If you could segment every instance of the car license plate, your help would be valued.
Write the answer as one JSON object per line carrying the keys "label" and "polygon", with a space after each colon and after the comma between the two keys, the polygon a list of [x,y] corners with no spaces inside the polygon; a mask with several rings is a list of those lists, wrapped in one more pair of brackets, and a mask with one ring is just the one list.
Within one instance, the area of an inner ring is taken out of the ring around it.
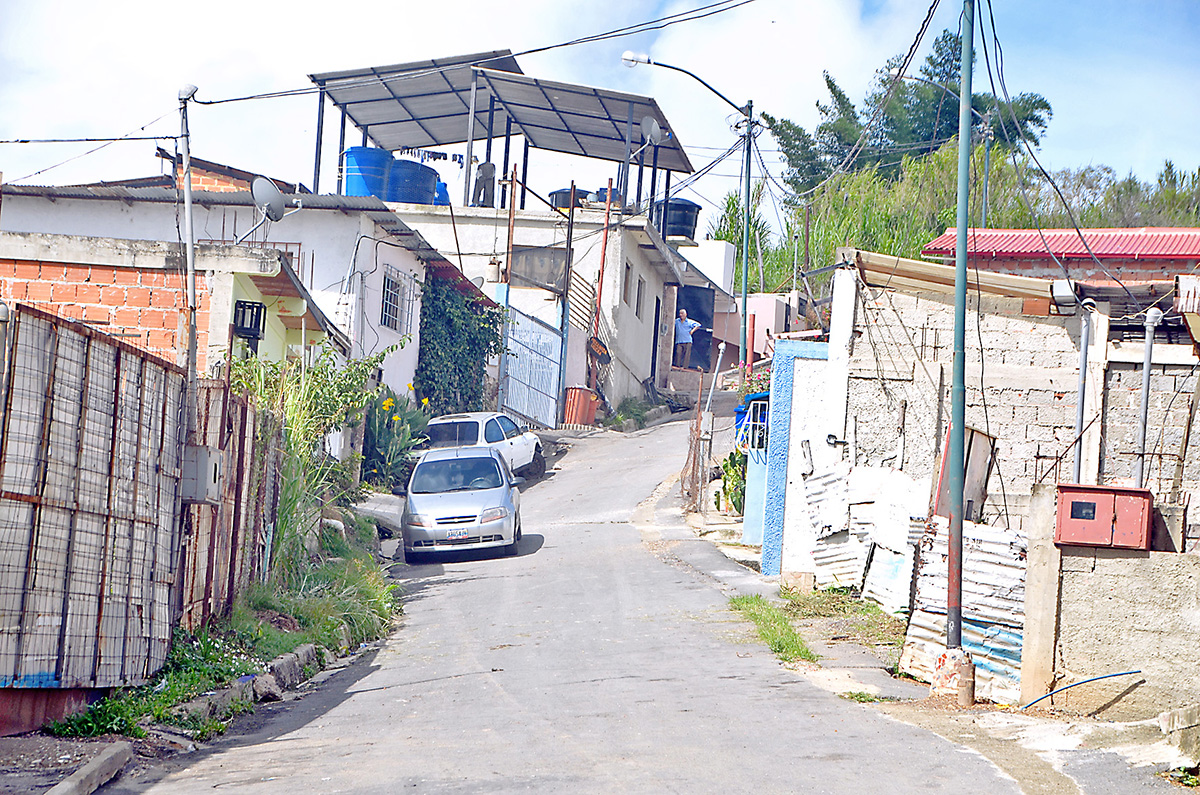
{"label": "car license plate", "polygon": [[447,540],[452,541],[465,539],[469,537],[469,529],[465,528],[460,529],[451,529],[447,531]]}

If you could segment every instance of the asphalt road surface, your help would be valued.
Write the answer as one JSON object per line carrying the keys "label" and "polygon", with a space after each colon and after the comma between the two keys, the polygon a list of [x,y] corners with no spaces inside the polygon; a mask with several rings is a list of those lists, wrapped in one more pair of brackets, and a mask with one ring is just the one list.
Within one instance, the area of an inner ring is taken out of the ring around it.
{"label": "asphalt road surface", "polygon": [[824,691],[782,666],[727,607],[727,598],[713,580],[658,553],[630,518],[661,482],[683,467],[688,426],[678,421],[627,436],[604,434],[578,441],[549,476],[527,488],[523,504],[525,540],[516,559],[464,553],[426,565],[394,567],[406,593],[404,626],[380,647],[306,697],[262,713],[204,751],[181,758],[154,775],[114,781],[111,791],[171,793],[226,791],[275,793],[514,792],[618,793],[843,793],[1018,792],[1015,782],[974,751]]}

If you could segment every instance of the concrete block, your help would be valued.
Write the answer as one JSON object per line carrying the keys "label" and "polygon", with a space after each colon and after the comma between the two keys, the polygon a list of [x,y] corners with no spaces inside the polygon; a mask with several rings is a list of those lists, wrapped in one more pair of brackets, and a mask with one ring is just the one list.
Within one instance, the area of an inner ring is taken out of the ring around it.
{"label": "concrete block", "polygon": [[816,585],[815,574],[810,572],[783,572],[781,575],[781,587],[787,589],[805,593],[815,590]]}
{"label": "concrete block", "polygon": [[335,653],[321,645],[318,650],[321,659],[322,667],[328,667],[336,663],[337,657]]}
{"label": "concrete block", "polygon": [[294,688],[302,679],[302,673],[298,658],[294,653],[287,653],[276,658],[268,663],[267,670],[275,679],[281,688],[286,689]]}
{"label": "concrete block", "polygon": [[279,685],[274,676],[270,674],[260,674],[253,679],[253,694],[256,701],[263,702],[268,702],[279,701],[282,697],[282,690]]}
{"label": "concrete block", "polygon": [[55,786],[46,791],[46,795],[87,795],[94,792],[109,781],[121,771],[132,757],[132,745],[128,742],[117,742],[111,744],[90,761]]}
{"label": "concrete block", "polygon": [[294,652],[297,656],[301,668],[308,666],[317,666],[318,662],[316,647],[312,644],[303,644],[294,648]]}

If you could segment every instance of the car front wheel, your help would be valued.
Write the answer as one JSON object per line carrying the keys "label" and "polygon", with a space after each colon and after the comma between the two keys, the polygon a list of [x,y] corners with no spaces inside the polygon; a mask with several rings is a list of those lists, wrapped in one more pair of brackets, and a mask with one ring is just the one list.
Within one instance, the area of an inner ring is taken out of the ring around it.
{"label": "car front wheel", "polygon": [[505,554],[510,557],[519,555],[519,546],[522,534],[519,525],[514,533],[513,542],[505,548]]}
{"label": "car front wheel", "polygon": [[532,460],[525,470],[529,478],[540,478],[545,474],[547,467],[544,455],[540,447],[535,449]]}

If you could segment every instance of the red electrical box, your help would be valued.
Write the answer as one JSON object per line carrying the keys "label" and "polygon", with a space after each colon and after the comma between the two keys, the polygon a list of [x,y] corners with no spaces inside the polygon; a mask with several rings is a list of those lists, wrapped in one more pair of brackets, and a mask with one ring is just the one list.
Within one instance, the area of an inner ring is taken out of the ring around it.
{"label": "red electrical box", "polygon": [[1144,489],[1070,484],[1059,484],[1055,540],[1057,544],[1149,550],[1151,546],[1151,534],[1153,497],[1152,492]]}

